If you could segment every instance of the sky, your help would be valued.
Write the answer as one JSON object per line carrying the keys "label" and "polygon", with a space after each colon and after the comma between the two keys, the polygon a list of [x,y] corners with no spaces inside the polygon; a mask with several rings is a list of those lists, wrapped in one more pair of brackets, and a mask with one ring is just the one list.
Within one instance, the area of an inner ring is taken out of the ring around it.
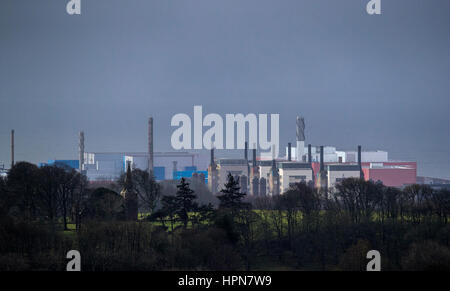
{"label": "sky", "polygon": [[87,151],[147,151],[147,117],[154,116],[155,151],[171,151],[170,137],[175,128],[170,126],[171,117],[178,113],[193,114],[193,105],[202,105],[204,114],[251,113],[280,114],[280,145],[295,141],[295,120],[297,115],[304,116],[306,124],[306,143],[335,146],[340,149],[355,149],[359,143],[366,150],[387,150],[391,159],[418,161],[418,175],[450,178],[450,0],[382,0],[382,15],[368,15],[365,10],[366,0],[82,0],[82,15],[67,15],[65,0],[2,0],[0,6],[0,164],[10,164],[9,135],[12,128],[16,133],[16,161],[24,160],[36,163],[52,159],[77,159],[78,131],[85,131]]}

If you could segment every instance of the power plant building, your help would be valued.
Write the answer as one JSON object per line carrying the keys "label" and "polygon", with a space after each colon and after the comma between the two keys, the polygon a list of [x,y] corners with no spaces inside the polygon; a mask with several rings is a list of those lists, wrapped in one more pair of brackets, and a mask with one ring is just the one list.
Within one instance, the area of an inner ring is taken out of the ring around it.
{"label": "power plant building", "polygon": [[334,189],[337,183],[338,183],[347,178],[360,178],[361,171],[359,165],[353,165],[337,164],[335,165],[328,165],[327,168],[327,184],[329,189]]}
{"label": "power plant building", "polygon": [[[78,169],[86,175],[89,181],[115,181],[126,171],[128,163],[132,169],[139,169],[151,172],[157,180],[178,179],[182,177],[194,177],[203,179],[212,193],[217,194],[227,181],[228,173],[240,179],[241,189],[251,195],[276,195],[284,193],[294,184],[302,181],[320,188],[332,189],[343,179],[353,177],[382,183],[387,186],[400,187],[416,183],[417,169],[417,162],[390,161],[386,151],[362,151],[360,145],[357,150],[341,151],[332,146],[305,146],[305,123],[304,118],[299,116],[296,120],[296,147],[292,147],[292,143],[288,143],[285,158],[276,158],[275,150],[272,146],[272,153],[260,152],[257,158],[256,149],[252,149],[252,160],[249,160],[247,141],[245,145],[244,158],[220,158],[216,160],[214,156],[214,146],[210,153],[210,157],[206,151],[192,153],[183,151],[169,152],[153,152],[153,117],[148,118],[148,152],[85,152],[85,132],[79,132],[79,160],[49,160],[45,165],[64,165],[74,169]],[[12,160],[14,151],[14,133],[12,130],[11,139]]]}
{"label": "power plant building", "polygon": [[403,187],[403,186],[417,183],[417,166],[416,162],[385,162],[383,163],[363,163],[362,171],[363,171],[365,180],[370,180],[376,182],[382,182],[385,186],[396,187]]}
{"label": "power plant building", "polygon": [[[328,146],[324,146],[324,163],[357,163],[357,151],[337,151],[336,147]],[[388,162],[388,152],[379,150],[375,151],[364,151],[361,153],[362,157],[362,162]],[[320,146],[311,146],[311,154],[312,162],[320,162]],[[291,148],[291,155],[293,160],[298,160],[296,154],[297,153],[296,148]],[[306,157],[308,156],[308,148],[305,148],[305,153],[302,160],[307,161]],[[289,148],[286,146],[286,160],[287,160]]]}
{"label": "power plant building", "polygon": [[[132,169],[148,170],[149,154],[142,152],[118,152],[114,153],[106,152],[87,152],[84,156],[83,170],[89,181],[112,181],[118,179],[126,170],[127,161],[129,162]],[[191,167],[195,167],[198,169],[206,169],[208,164],[207,155],[198,153],[178,152],[155,152],[153,156],[153,173],[157,181],[160,180],[172,179],[174,173],[180,169],[185,169]],[[176,167],[174,163],[176,161]]]}
{"label": "power plant building", "polygon": [[227,177],[229,172],[232,176],[238,177],[242,176],[246,176],[247,178],[248,168],[248,163],[249,162],[244,159],[219,159],[217,167],[218,173],[218,178],[219,190],[227,181]]}
{"label": "power plant building", "polygon": [[313,172],[311,164],[307,163],[291,162],[282,162],[278,164],[280,180],[280,188],[281,193],[283,193],[296,183],[304,182],[309,183],[313,181]]}

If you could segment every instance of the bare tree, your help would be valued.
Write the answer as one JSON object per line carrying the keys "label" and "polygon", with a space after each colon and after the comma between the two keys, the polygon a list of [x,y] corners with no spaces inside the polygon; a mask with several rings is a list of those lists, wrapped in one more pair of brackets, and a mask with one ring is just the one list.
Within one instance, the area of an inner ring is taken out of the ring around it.
{"label": "bare tree", "polygon": [[[133,190],[138,194],[139,202],[139,206],[149,213],[150,216],[154,212],[158,202],[161,197],[161,187],[156,181],[153,175],[149,175],[148,171],[144,171],[139,169],[132,169]],[[120,176],[117,182],[121,191],[125,184],[125,178],[126,174],[125,173]]]}

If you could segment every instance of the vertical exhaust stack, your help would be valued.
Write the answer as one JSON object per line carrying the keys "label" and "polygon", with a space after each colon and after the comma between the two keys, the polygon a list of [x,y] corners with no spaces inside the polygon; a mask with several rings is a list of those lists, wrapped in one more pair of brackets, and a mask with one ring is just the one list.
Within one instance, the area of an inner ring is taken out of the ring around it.
{"label": "vertical exhaust stack", "polygon": [[314,186],[315,184],[316,177],[315,179],[315,177],[313,168],[312,163],[312,159],[311,144],[308,144],[308,162],[311,168],[312,174],[312,182]]}
{"label": "vertical exhaust stack", "polygon": [[245,142],[245,146],[244,155],[245,160],[248,161],[248,142]]}
{"label": "vertical exhaust stack", "polygon": [[[245,149],[244,156],[247,166],[247,177],[251,176],[250,175],[250,168],[248,160],[248,142],[245,142]],[[248,182],[249,178],[248,180],[247,178],[247,184]]]}
{"label": "vertical exhaust stack", "polygon": [[82,131],[80,131],[79,134],[79,171],[81,172],[83,169],[84,162],[85,142],[84,132]]}
{"label": "vertical exhaust stack", "polygon": [[297,161],[302,161],[304,153],[305,135],[305,122],[303,117],[297,116],[296,123],[296,134],[297,140],[296,149]]}
{"label": "vertical exhaust stack", "polygon": [[13,167],[15,162],[14,157],[15,159],[14,149],[15,145],[14,144],[14,137],[15,131],[13,130],[11,130],[11,168]]}
{"label": "vertical exhaust stack", "polygon": [[259,175],[259,170],[257,166],[256,156],[256,152],[257,148],[255,143],[252,149],[252,165],[249,178],[250,186],[250,194],[256,196],[260,195],[260,189],[259,180],[260,182]]}
{"label": "vertical exhaust stack", "polygon": [[358,166],[361,168],[362,163],[361,158],[361,145],[358,145]]}
{"label": "vertical exhaust stack", "polygon": [[312,164],[312,155],[311,148],[311,144],[308,144],[308,163]]}
{"label": "vertical exhaust stack", "polygon": [[289,141],[288,146],[288,161],[289,161],[293,160],[291,158],[291,144]]}
{"label": "vertical exhaust stack", "polygon": [[148,157],[149,155],[148,162],[148,170],[150,175],[154,174],[153,173],[154,167],[154,161],[153,142],[153,119],[151,116],[148,121]]}
{"label": "vertical exhaust stack", "polygon": [[361,145],[358,145],[358,165],[360,172],[360,178],[364,178],[364,176],[362,170],[362,158],[361,149]]}
{"label": "vertical exhaust stack", "polygon": [[324,147],[322,146],[320,146],[320,171],[323,172],[324,170]]}
{"label": "vertical exhaust stack", "polygon": [[210,153],[210,164],[208,168],[208,187],[212,194],[216,194],[218,186],[218,177],[217,168],[214,159],[214,146],[212,143]]}
{"label": "vertical exhaust stack", "polygon": [[320,146],[320,170],[317,181],[317,185],[320,189],[324,189],[327,190],[328,188],[328,176],[324,166],[324,146]]}
{"label": "vertical exhaust stack", "polygon": [[214,147],[211,147],[210,154],[210,166],[213,166],[214,164]]}
{"label": "vertical exhaust stack", "polygon": [[275,153],[276,148],[275,145],[272,145],[272,165],[270,173],[270,190],[273,196],[274,195],[279,195],[280,193],[280,179],[278,169],[276,164]]}

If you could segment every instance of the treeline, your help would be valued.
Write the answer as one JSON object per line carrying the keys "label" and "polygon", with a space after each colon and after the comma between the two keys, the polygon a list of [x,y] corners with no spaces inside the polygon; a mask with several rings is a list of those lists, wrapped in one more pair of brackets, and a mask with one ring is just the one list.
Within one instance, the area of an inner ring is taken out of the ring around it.
{"label": "treeline", "polygon": [[29,163],[17,163],[6,178],[0,180],[0,270],[65,270],[65,254],[72,249],[80,250],[82,258],[82,270],[357,270],[365,270],[368,261],[365,256],[369,250],[378,250],[382,255],[381,270],[450,270],[450,192],[446,190],[435,190],[423,185],[413,185],[400,189],[358,179],[345,179],[332,191],[319,190],[302,183],[296,184],[281,196],[249,197],[239,189],[239,181],[230,175],[217,196],[213,196],[201,181],[195,179],[158,183],[146,171],[132,170],[133,189],[139,198],[140,221],[126,221],[124,198],[119,194],[124,184],[125,175],[111,186],[94,188],[90,187],[84,176],[73,170],[54,166],[38,168]]}
{"label": "treeline", "polygon": [[78,223],[81,215],[84,212],[88,195],[88,183],[85,176],[72,169],[59,166],[46,166],[39,168],[31,163],[21,162],[15,165],[10,171],[6,179],[0,180],[0,208],[2,212],[2,216],[7,216],[18,221],[37,222],[47,223],[50,227],[55,228],[57,223],[62,223],[65,230],[68,230],[68,222],[69,218],[73,223]]}
{"label": "treeline", "polygon": [[263,234],[260,241],[264,241],[272,247],[261,247],[262,252],[269,251],[273,255],[278,255],[280,259],[289,261],[298,268],[321,270],[365,270],[367,263],[366,255],[369,250],[378,250],[382,257],[382,270],[450,270],[450,227],[448,223],[450,212],[450,190],[435,190],[425,185],[410,185],[401,190],[360,179],[351,178],[343,180],[331,193],[312,188],[303,183],[297,184],[281,196],[256,198],[253,202],[261,220]]}
{"label": "treeline", "polygon": [[[119,194],[124,189],[126,173],[122,175],[115,183],[106,183],[100,186],[88,184],[86,176],[71,168],[60,165],[38,167],[32,163],[20,162],[13,166],[6,179],[0,179],[0,209],[3,215],[6,215],[17,220],[47,224],[56,230],[60,228],[67,231],[71,226],[78,230],[84,221],[97,220],[107,221],[114,220],[124,220],[126,203],[123,196]],[[158,207],[164,206],[165,199],[160,199],[164,196],[174,196],[177,191],[177,185],[172,182],[157,183],[154,178],[146,171],[135,169],[132,173],[132,189],[137,195],[139,212],[144,216],[152,215]],[[215,198],[200,181],[194,181],[191,186],[196,193],[196,200],[200,203],[208,204],[215,203]]]}

